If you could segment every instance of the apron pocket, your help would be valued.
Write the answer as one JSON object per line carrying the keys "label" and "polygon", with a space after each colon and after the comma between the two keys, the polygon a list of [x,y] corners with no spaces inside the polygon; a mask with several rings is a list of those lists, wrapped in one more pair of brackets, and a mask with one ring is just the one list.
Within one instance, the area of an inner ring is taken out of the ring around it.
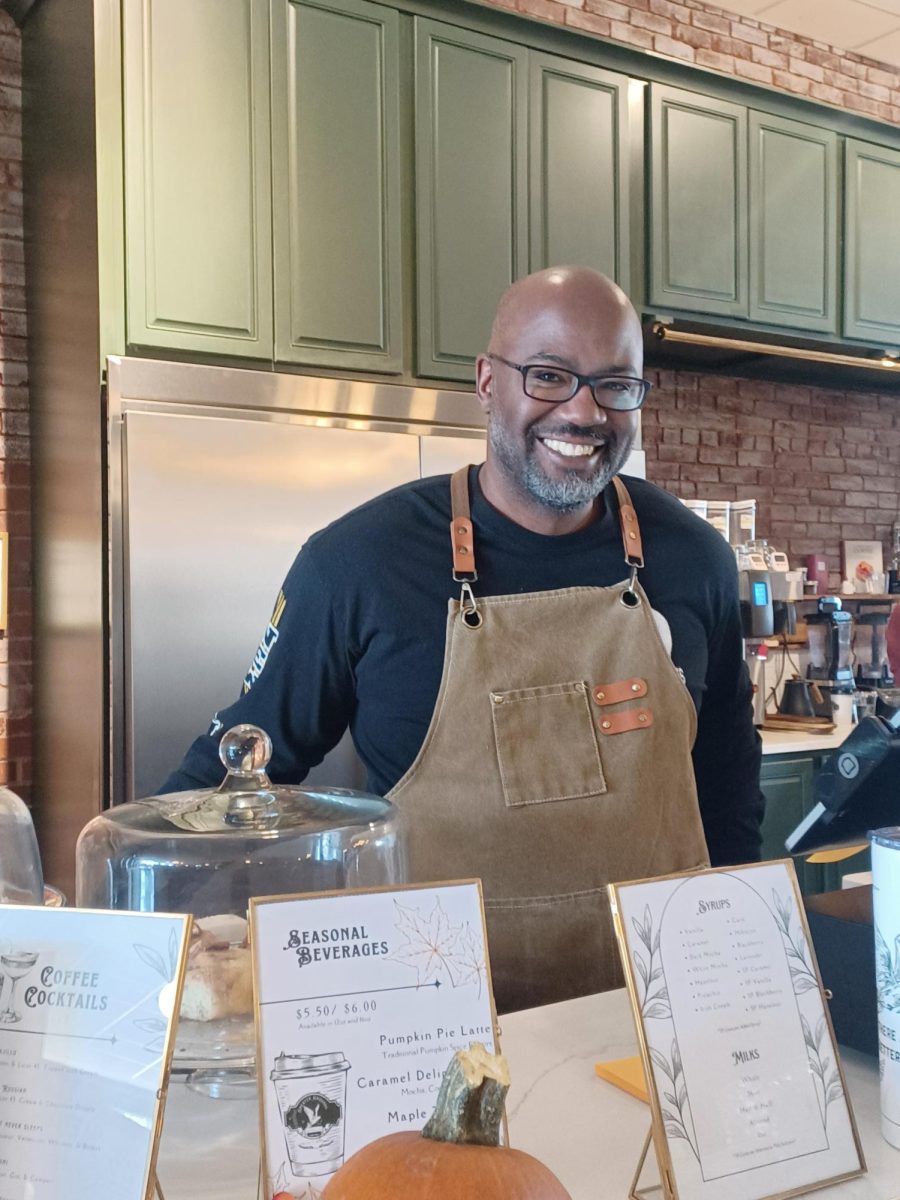
{"label": "apron pocket", "polygon": [[604,794],[607,788],[602,769],[588,687],[582,680],[490,694],[496,749],[505,802],[511,807]]}

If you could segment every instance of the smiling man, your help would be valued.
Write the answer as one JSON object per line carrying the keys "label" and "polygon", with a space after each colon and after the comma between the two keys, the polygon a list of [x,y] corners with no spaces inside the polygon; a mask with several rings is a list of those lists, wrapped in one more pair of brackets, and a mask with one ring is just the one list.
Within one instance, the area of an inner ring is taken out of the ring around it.
{"label": "smiling man", "polygon": [[243,721],[263,726],[273,738],[272,778],[297,783],[350,728],[372,790],[390,796],[404,814],[413,879],[425,881],[478,876],[483,882],[495,992],[501,1012],[616,986],[621,979],[606,894],[606,883],[759,857],[759,740],[752,726],[749,682],[743,665],[735,563],[726,541],[672,497],[647,482],[619,475],[634,441],[644,394],[641,328],[627,297],[606,278],[582,267],[543,271],[515,283],[500,301],[487,352],[476,363],[476,392],[489,420],[486,464],[403,486],[355,510],[308,540],[291,569],[239,700],[215,716],[208,735],[197,739],[164,791],[219,782],[217,747],[221,731]]}

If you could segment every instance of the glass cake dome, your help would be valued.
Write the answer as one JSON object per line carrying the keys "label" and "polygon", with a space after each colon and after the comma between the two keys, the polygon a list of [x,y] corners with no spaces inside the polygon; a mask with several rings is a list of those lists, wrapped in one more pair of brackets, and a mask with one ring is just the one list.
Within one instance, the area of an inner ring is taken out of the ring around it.
{"label": "glass cake dome", "polygon": [[405,845],[398,812],[390,802],[375,795],[339,788],[305,788],[272,784],[265,771],[273,750],[269,737],[255,726],[239,725],[222,736],[219,753],[227,774],[220,787],[152,797],[117,806],[93,819],[80,834],[76,852],[76,903],[83,908],[190,913],[194,919],[174,1063],[178,1070],[253,1064],[252,981],[246,919],[249,897],[397,885],[406,881]]}

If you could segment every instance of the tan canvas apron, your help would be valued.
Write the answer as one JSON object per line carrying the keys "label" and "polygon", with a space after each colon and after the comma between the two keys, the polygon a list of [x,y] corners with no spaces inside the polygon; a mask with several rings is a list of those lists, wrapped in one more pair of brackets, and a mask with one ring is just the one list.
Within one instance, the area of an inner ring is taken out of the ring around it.
{"label": "tan canvas apron", "polygon": [[499,1011],[543,1004],[620,985],[622,980],[605,888],[608,882],[653,876],[707,864],[690,753],[697,727],[693,702],[661,639],[636,571],[643,565],[639,525],[625,486],[615,480],[629,576],[612,587],[578,587],[519,595],[475,597],[474,541],[469,511],[467,470],[452,478],[454,579],[463,583],[461,601],[450,600],[442,680],[430,726],[416,760],[389,794],[406,816],[412,878],[420,882],[479,876],[483,882],[495,994]]}

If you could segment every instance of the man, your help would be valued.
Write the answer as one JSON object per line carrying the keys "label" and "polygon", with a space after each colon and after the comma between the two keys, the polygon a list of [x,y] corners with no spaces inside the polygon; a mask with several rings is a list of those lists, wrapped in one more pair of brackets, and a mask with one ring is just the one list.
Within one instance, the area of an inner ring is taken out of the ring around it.
{"label": "man", "polygon": [[390,796],[405,815],[413,877],[421,881],[476,876],[483,879],[495,989],[500,1010],[542,1003],[615,985],[620,979],[605,884],[703,865],[746,861],[760,855],[759,740],[752,726],[749,682],[743,665],[735,564],[726,542],[673,498],[644,481],[617,479],[632,445],[643,398],[641,329],[633,309],[617,286],[591,270],[569,267],[540,272],[513,285],[500,301],[487,353],[476,362],[476,390],[488,417],[489,451],[483,467],[405,485],[361,507],[309,539],[288,575],[279,604],[280,620],[263,669],[245,682],[244,693],[193,746],[166,789],[218,783],[217,734],[242,720],[263,726],[273,739],[272,777],[296,782],[350,728],[374,791]]}

